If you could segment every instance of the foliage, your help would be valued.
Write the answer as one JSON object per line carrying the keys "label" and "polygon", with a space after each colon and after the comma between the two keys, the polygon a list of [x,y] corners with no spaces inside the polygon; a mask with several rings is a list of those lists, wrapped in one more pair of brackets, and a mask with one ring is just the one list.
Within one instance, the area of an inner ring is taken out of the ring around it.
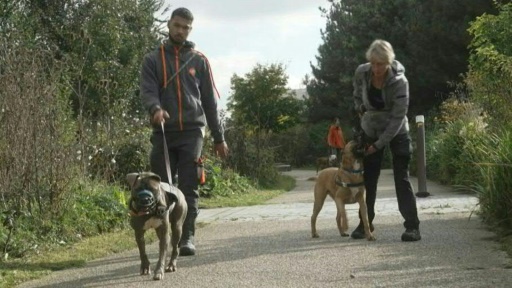
{"label": "foliage", "polygon": [[34,19],[39,29],[34,30],[34,34],[50,45],[56,59],[68,59],[73,65],[68,66],[67,77],[73,92],[69,94],[76,115],[94,117],[107,117],[113,114],[116,109],[130,109],[135,112],[140,106],[135,93],[138,89],[138,83],[139,67],[144,53],[157,44],[157,30],[154,26],[154,14],[162,5],[162,1],[156,0],[131,1],[127,0],[102,1],[94,0],[85,1],[66,0],[58,1],[31,1],[20,13]]}
{"label": "foliage", "polygon": [[343,1],[331,1],[331,7],[321,11],[327,20],[322,35],[323,42],[318,49],[317,63],[312,66],[312,79],[305,78],[309,96],[309,120],[315,122],[337,116],[345,123],[350,123],[350,113],[352,109],[352,80],[353,74],[358,65],[365,62],[365,51],[374,39],[385,39],[393,45],[397,59],[405,65],[410,86],[411,101],[409,115],[423,114],[446,98],[449,91],[448,81],[454,81],[467,70],[468,48],[470,38],[466,30],[469,22],[485,12],[496,13],[492,4],[489,0],[467,1],[463,0],[449,1],[394,0],[388,1],[368,0],[370,1],[345,0]]}
{"label": "foliage", "polygon": [[[321,157],[326,157],[332,153],[327,143],[327,136],[329,127],[331,123],[327,121],[323,121],[314,124],[306,123],[300,124],[278,134],[273,134],[271,142],[275,144],[275,154],[278,155],[278,162],[288,163],[295,167],[314,166],[316,158]],[[351,131],[346,127],[342,127],[345,141],[349,141],[351,138]]]}
{"label": "foliage", "polygon": [[254,185],[251,181],[244,177],[242,177],[229,168],[222,165],[221,161],[217,158],[206,158],[204,162],[204,167],[206,175],[206,181],[204,185],[200,186],[199,192],[201,197],[209,198],[216,197],[236,197],[241,194],[247,193],[255,189]]}
{"label": "foliage", "polygon": [[2,207],[32,213],[37,209],[41,211],[50,208],[59,209],[61,200],[65,198],[70,184],[76,177],[78,168],[75,164],[74,123],[65,97],[66,89],[58,84],[62,77],[63,63],[52,63],[51,54],[43,50],[33,50],[19,44],[24,40],[21,35],[17,42],[0,42],[0,56],[3,60],[3,72],[0,77],[0,148],[0,179]]}
{"label": "foliage", "polygon": [[0,247],[4,259],[22,257],[28,254],[35,254],[49,245],[65,245],[81,240],[82,238],[113,231],[127,227],[127,217],[124,192],[116,187],[109,187],[95,183],[83,183],[70,188],[72,192],[59,210],[37,210],[31,213],[13,209],[2,211],[1,218],[3,224],[0,228]]}
{"label": "foliage", "polygon": [[474,144],[480,141],[487,136],[487,127],[486,118],[481,109],[475,104],[471,102],[458,100],[457,98],[450,98],[443,103],[440,108],[439,116],[435,117],[431,127],[427,126],[426,138],[427,156],[427,175],[433,179],[438,179],[441,183],[448,184],[467,185],[471,181],[478,178],[476,168],[471,163],[475,161],[478,153],[474,153]]}
{"label": "foliage", "polygon": [[478,194],[482,217],[492,226],[504,228],[510,234],[512,230],[512,156],[512,134],[508,131],[499,134],[491,135],[485,138],[479,143],[475,143],[473,150],[474,155],[478,155],[478,160],[474,163],[478,169],[479,174],[477,179],[483,179],[480,181],[475,181],[470,185]]}
{"label": "foliage", "polygon": [[277,172],[274,167],[275,159],[275,145],[271,140],[272,136],[300,123],[304,108],[304,101],[293,98],[286,87],[287,79],[283,64],[273,64],[266,66],[258,64],[244,78],[234,74],[231,80],[233,93],[228,102],[228,109],[231,113],[231,122],[226,136],[232,152],[230,156],[228,165],[241,175],[248,177],[259,184],[264,186],[271,185],[277,181]]}
{"label": "foliage", "polygon": [[445,184],[449,184],[476,193],[479,199],[481,217],[493,226],[503,228],[507,231],[512,231],[512,198],[511,194],[512,188],[512,134],[508,131],[494,133],[487,129],[482,129],[481,118],[476,118],[472,121],[467,121],[460,119],[442,124],[438,123],[431,131],[427,147],[428,179],[437,180]]}
{"label": "foliage", "polygon": [[[89,176],[102,175],[101,180],[115,180],[119,173],[138,171],[147,162],[146,147],[141,139],[148,139],[147,129],[136,116],[127,116],[128,112],[138,115],[130,103],[136,95],[136,82],[141,56],[157,39],[153,23],[156,1],[84,1],[63,0],[59,1],[1,1],[0,6],[0,112],[0,190],[2,216],[7,224],[1,228],[0,237],[3,250],[13,257],[22,256],[45,243],[68,243],[82,237],[110,231],[124,225],[124,194],[114,186],[98,186],[100,182],[76,188],[77,183],[89,183]],[[99,154],[116,156],[105,165]],[[100,187],[106,190],[114,190],[113,195],[95,192]]]}
{"label": "foliage", "polygon": [[242,125],[251,130],[270,130],[277,132],[284,130],[300,122],[301,112],[305,109],[303,101],[293,98],[288,92],[286,86],[288,77],[285,73],[285,67],[281,64],[273,64],[266,66],[258,64],[252,70],[243,77],[234,74],[231,80],[231,89],[234,91],[230,98],[227,106],[232,116],[234,123],[238,126]]}
{"label": "foliage", "polygon": [[279,156],[276,157],[277,162],[290,164],[294,167],[310,166],[314,165],[316,157],[328,155],[327,154],[328,147],[326,143],[326,139],[328,123],[324,123],[316,125],[306,124],[297,125],[278,134],[273,134],[271,142],[275,144],[275,154]]}
{"label": "foliage", "polygon": [[512,89],[510,83],[512,83],[512,49],[510,43],[512,43],[512,33],[509,31],[512,24],[512,3],[510,3],[499,7],[501,12],[497,15],[486,14],[479,17],[473,22],[468,30],[473,37],[470,45],[471,55],[469,62],[469,72],[466,79],[473,100],[478,102],[489,113],[492,122],[498,125],[505,123],[509,123],[512,119],[512,111],[511,107],[512,99]]}
{"label": "foliage", "polygon": [[202,198],[199,203],[200,208],[204,208],[235,207],[243,206],[260,205],[267,201],[276,197],[283,193],[292,189],[295,185],[295,179],[289,176],[279,175],[278,181],[274,187],[263,190],[258,190],[254,189],[227,196],[220,196],[216,195],[208,198]]}
{"label": "foliage", "polygon": [[263,132],[256,134],[248,132],[244,127],[230,127],[226,132],[225,138],[230,147],[230,155],[226,162],[226,166],[231,167],[234,171],[242,176],[247,177],[260,186],[265,187],[269,185],[273,185],[278,179],[278,173],[274,166],[275,162],[275,143],[272,143],[270,136],[272,132],[267,133]]}
{"label": "foliage", "polygon": [[149,154],[151,149],[150,136],[152,130],[148,125],[146,119],[142,119],[124,114],[121,118],[111,118],[116,126],[123,127],[123,129],[110,129],[106,126],[96,124],[84,125],[84,127],[89,127],[84,130],[84,139],[94,139],[94,144],[84,147],[84,155],[91,155],[86,159],[81,159],[89,177],[106,180],[113,183],[119,183],[124,184],[126,174],[133,172],[149,171]]}

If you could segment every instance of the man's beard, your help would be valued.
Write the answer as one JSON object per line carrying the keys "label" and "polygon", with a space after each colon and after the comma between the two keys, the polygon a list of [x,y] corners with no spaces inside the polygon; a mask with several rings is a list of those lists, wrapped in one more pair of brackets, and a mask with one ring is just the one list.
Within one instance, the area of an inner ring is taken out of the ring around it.
{"label": "man's beard", "polygon": [[176,40],[173,36],[172,38],[172,36],[169,32],[169,38],[172,43],[176,44],[181,45],[186,41],[185,39],[181,41]]}

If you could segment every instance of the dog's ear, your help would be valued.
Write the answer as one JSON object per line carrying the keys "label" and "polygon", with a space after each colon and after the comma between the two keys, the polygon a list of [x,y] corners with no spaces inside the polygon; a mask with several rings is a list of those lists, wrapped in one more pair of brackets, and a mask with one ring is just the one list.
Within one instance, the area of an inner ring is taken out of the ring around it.
{"label": "dog's ear", "polygon": [[144,179],[145,178],[153,179],[159,182],[161,182],[161,177],[158,175],[152,172],[144,172],[143,175]]}
{"label": "dog's ear", "polygon": [[132,188],[133,188],[137,179],[138,179],[139,175],[139,173],[130,173],[128,174],[127,174],[126,178],[128,183],[131,189]]}

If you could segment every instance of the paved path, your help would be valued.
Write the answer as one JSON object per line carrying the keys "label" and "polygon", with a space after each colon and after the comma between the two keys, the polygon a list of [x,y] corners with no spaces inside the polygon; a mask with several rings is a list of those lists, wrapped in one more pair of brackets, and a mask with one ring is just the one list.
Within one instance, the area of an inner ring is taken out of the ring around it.
{"label": "paved path", "polygon": [[[56,272],[46,278],[23,284],[18,287],[240,287],[512,287],[512,261],[494,240],[495,235],[484,226],[474,212],[477,207],[477,199],[473,196],[462,194],[432,182],[426,183],[431,197],[417,199],[421,223],[422,241],[406,243],[400,241],[403,220],[398,212],[391,171],[384,169],[379,184],[375,223],[377,241],[373,242],[340,237],[336,229],[334,204],[329,198],[319,216],[317,228],[320,234],[318,239],[311,239],[309,218],[312,210],[312,192],[314,181],[307,180],[315,175],[314,171],[293,170],[285,173],[297,178],[297,188],[259,206],[202,210],[198,221],[209,224],[197,231],[198,256],[178,258],[178,272],[165,275],[165,279],[159,282],[138,275],[139,260],[137,249],[90,262],[86,267]],[[348,207],[349,224],[357,223],[357,203]],[[157,255],[157,245],[150,245],[149,251],[153,266]],[[415,186],[417,179],[411,178]]]}

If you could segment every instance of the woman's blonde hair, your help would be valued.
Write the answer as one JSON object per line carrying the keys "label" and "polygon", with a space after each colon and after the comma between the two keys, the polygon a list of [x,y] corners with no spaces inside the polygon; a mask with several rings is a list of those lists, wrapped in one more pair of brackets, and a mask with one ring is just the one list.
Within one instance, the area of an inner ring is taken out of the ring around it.
{"label": "woman's blonde hair", "polygon": [[371,62],[373,60],[386,63],[389,65],[391,65],[395,58],[395,54],[391,44],[384,40],[378,39],[373,41],[366,53],[366,59]]}

